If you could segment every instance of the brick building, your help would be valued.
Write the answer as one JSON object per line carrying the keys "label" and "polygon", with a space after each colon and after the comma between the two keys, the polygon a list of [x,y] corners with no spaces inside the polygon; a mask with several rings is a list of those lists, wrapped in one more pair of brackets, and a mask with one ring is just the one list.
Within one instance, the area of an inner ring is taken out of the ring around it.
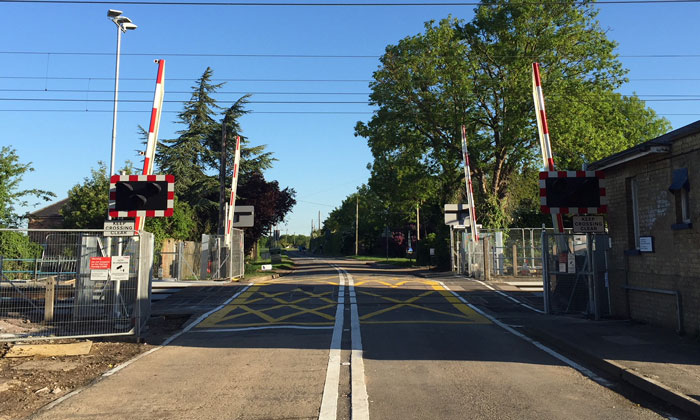
{"label": "brick building", "polygon": [[700,121],[693,123],[589,165],[589,169],[605,171],[609,211],[607,220],[612,243],[609,264],[610,293],[612,314],[680,330],[693,335],[700,334],[700,226]]}
{"label": "brick building", "polygon": [[43,208],[30,213],[28,219],[28,229],[55,229],[62,228],[64,219],[60,212],[60,210],[67,204],[68,200],[67,198],[51,204]]}

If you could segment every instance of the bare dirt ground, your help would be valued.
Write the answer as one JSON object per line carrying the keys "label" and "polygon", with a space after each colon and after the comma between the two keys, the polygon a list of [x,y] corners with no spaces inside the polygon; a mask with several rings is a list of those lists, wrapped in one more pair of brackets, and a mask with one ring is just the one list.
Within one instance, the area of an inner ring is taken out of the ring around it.
{"label": "bare dirt ground", "polygon": [[[178,315],[165,317],[153,317],[149,322],[149,328],[142,343],[136,343],[133,338],[129,340],[113,338],[94,339],[90,354],[78,356],[4,358],[12,343],[0,343],[0,420],[19,419],[26,418],[47,404],[76,389],[87,385],[110,369],[159,344],[182,327],[190,315]],[[79,340],[44,340],[32,342],[34,344],[67,343]]]}

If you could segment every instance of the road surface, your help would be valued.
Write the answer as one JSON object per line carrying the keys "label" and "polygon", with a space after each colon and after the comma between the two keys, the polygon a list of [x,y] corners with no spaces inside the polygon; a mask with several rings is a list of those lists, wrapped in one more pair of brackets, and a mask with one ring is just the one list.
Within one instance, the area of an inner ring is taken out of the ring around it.
{"label": "road surface", "polygon": [[[665,417],[630,401],[517,335],[517,326],[508,326],[478,308],[487,289],[475,282],[451,283],[440,277],[419,277],[409,270],[391,269],[354,261],[299,258],[293,275],[242,285],[231,299],[167,346],[144,357],[39,415],[40,419],[352,419],[657,419]],[[503,300],[513,310],[528,310]]]}

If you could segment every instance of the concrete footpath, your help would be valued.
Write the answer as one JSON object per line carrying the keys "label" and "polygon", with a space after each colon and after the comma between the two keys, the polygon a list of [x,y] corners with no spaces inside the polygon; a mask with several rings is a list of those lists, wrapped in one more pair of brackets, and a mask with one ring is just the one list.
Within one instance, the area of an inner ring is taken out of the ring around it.
{"label": "concrete footpath", "polygon": [[[533,312],[508,319],[508,324],[519,324],[522,332],[534,339],[587,366],[598,370],[617,380],[627,383],[695,416],[700,419],[700,339],[696,336],[679,336],[674,331],[627,320],[603,320],[597,321],[578,316],[543,315]],[[489,284],[498,288],[498,282]]]}

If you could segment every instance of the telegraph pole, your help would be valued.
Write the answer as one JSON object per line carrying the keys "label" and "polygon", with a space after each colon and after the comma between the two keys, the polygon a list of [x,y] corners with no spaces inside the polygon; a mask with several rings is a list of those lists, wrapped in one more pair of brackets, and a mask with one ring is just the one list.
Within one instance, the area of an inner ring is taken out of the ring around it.
{"label": "telegraph pole", "polygon": [[358,237],[359,231],[359,194],[356,200],[356,225],[355,234],[356,238],[355,243],[355,253],[356,257],[358,255],[359,245],[359,235]]}
{"label": "telegraph pole", "polygon": [[416,223],[417,231],[417,241],[420,241],[420,219],[419,204],[417,204],[416,209],[416,215],[417,225]]}

